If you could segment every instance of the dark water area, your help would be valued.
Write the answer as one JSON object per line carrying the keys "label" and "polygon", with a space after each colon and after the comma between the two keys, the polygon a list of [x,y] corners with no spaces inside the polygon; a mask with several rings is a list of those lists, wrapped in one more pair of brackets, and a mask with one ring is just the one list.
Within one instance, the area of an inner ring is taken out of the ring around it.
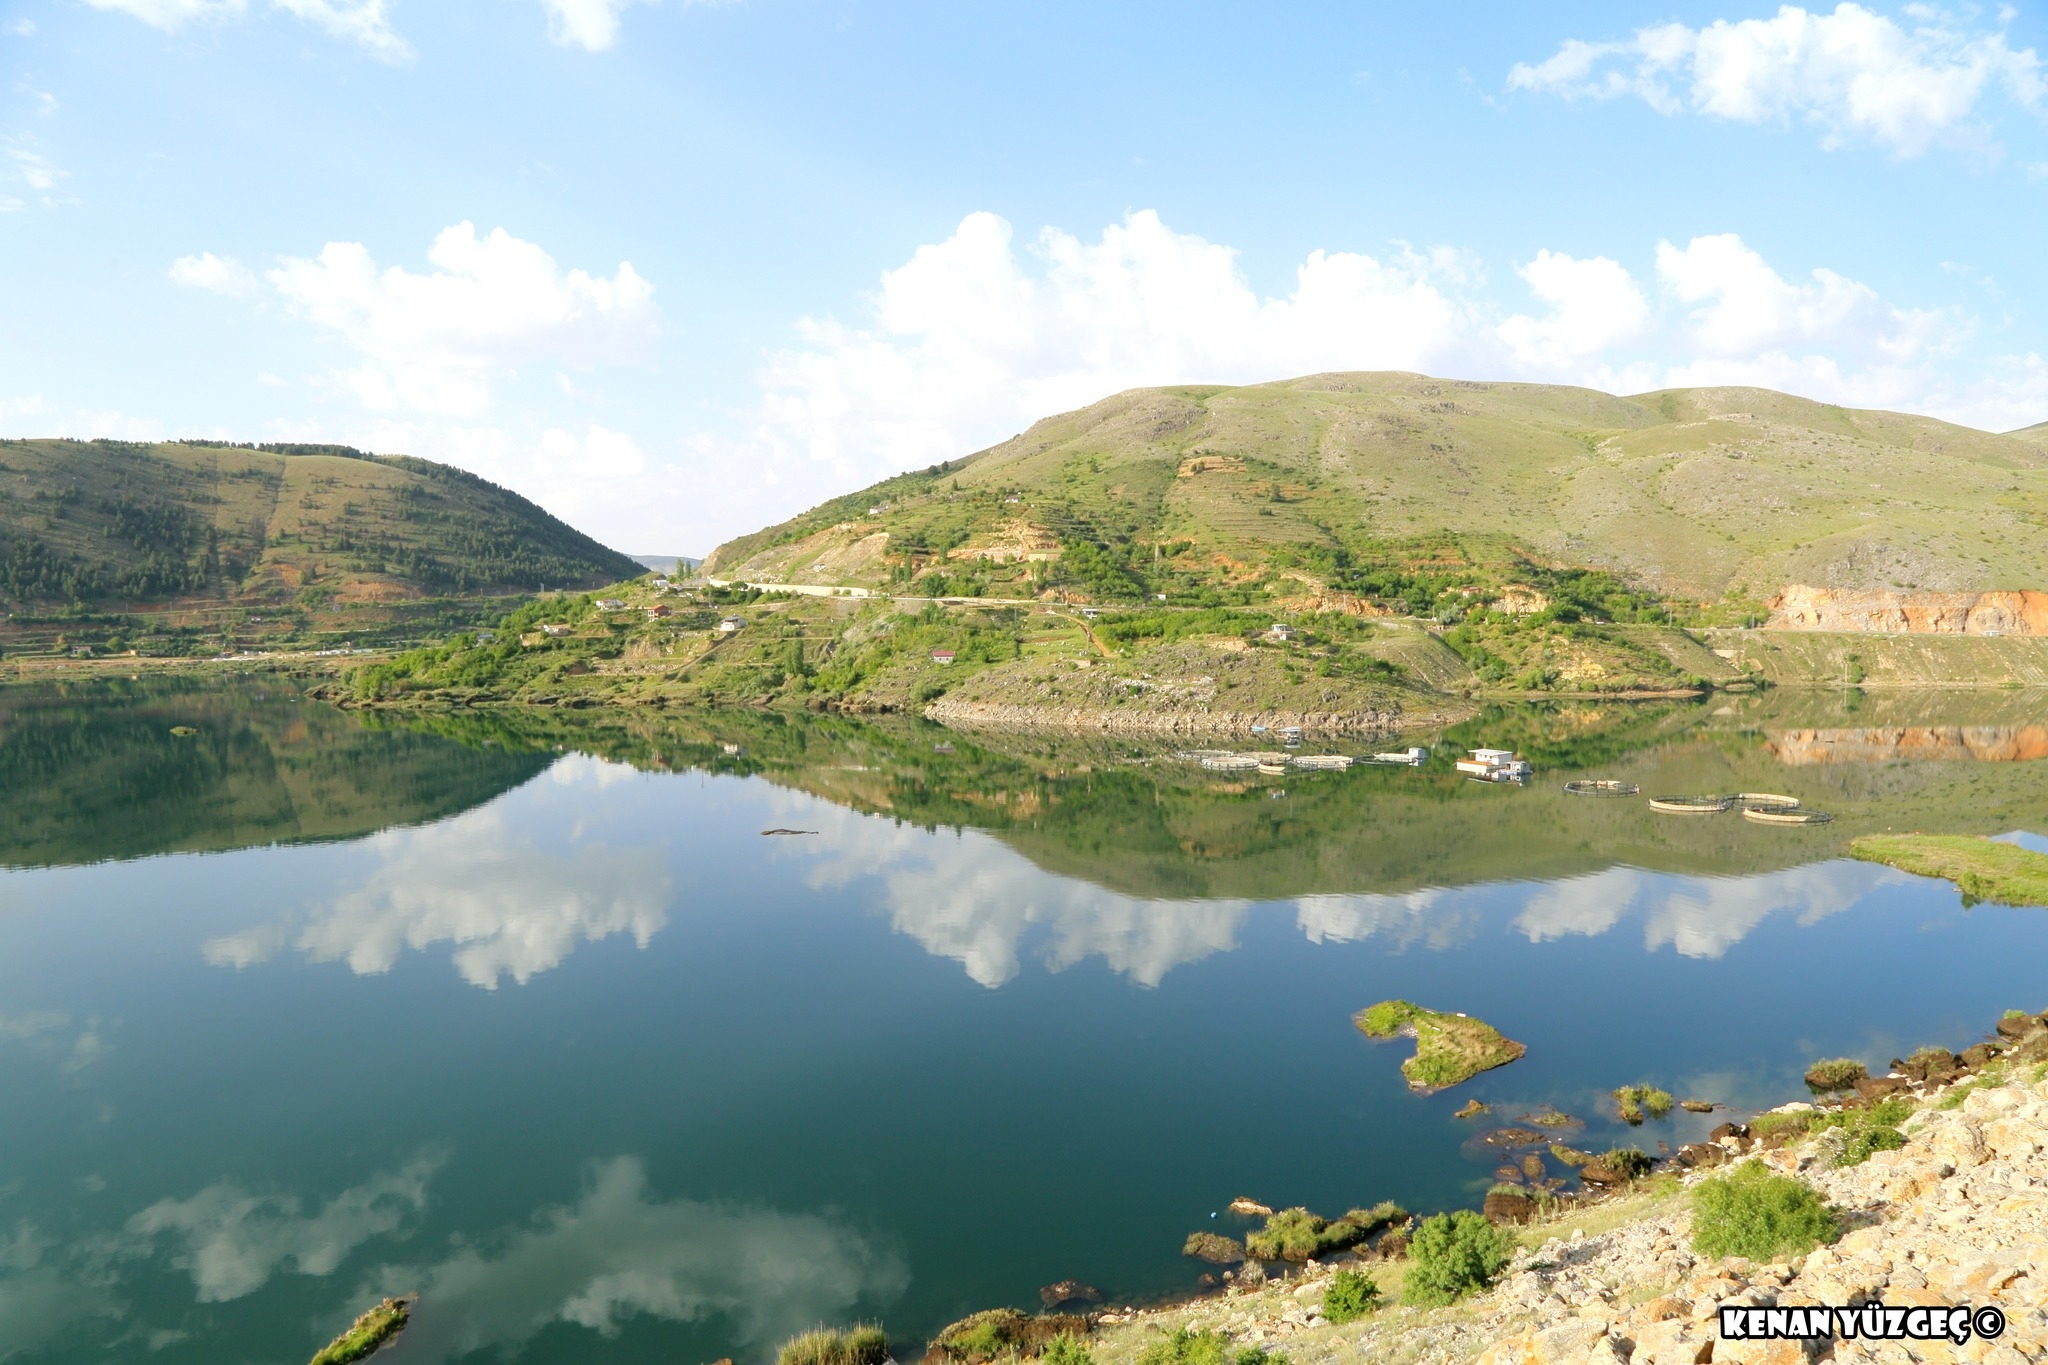
{"label": "dark water area", "polygon": [[[1454,1109],[1476,1096],[1503,1122],[1546,1102],[1588,1120],[1576,1146],[1691,1141],[1720,1116],[1621,1126],[1605,1092],[1636,1081],[1746,1109],[1793,1099],[1810,1060],[1973,1041],[2006,1006],[2041,1007],[2048,912],[1963,903],[1955,888],[1843,857],[1853,834],[1889,827],[2048,835],[2048,766],[2034,756],[2035,698],[1764,698],[1707,706],[1533,708],[1495,713],[1443,736],[1428,768],[1245,778],[1110,745],[961,737],[920,725],[739,716],[452,717],[368,723],[259,679],[201,687],[143,683],[0,692],[0,1356],[25,1361],[301,1361],[382,1293],[423,1295],[397,1361],[762,1361],[784,1336],[820,1321],[880,1320],[904,1340],[1074,1276],[1121,1300],[1188,1291],[1204,1267],[1177,1254],[1191,1230],[1243,1230],[1222,1208],[1236,1194],[1333,1213],[1389,1197],[1420,1211],[1475,1204],[1494,1174]],[[1479,1015],[1529,1047],[1527,1058],[1436,1096],[1410,1094],[1397,1071],[1407,1045],[1365,1041],[1350,1014],[1391,995]],[[1649,792],[1786,791],[1838,815],[1820,829],[1776,829],[1563,795],[1569,776],[1624,777]],[[1460,782],[1451,746],[1514,744],[1538,765],[1527,789]]]}

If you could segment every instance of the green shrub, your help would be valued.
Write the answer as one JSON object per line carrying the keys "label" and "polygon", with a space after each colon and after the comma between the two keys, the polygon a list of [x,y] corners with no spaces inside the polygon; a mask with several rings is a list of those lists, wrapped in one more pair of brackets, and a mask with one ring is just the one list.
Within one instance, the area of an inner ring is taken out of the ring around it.
{"label": "green shrub", "polygon": [[1138,1356],[1138,1365],[1228,1365],[1224,1339],[1211,1330],[1191,1331],[1183,1327],[1172,1334],[1145,1347]]}
{"label": "green shrub", "polygon": [[1041,1358],[1045,1365],[1095,1365],[1092,1354],[1070,1334],[1062,1333],[1054,1338],[1047,1346]]}
{"label": "green shrub", "polygon": [[[1298,1262],[1354,1245],[1363,1240],[1377,1222],[1365,1227],[1353,1222],[1351,1216],[1331,1222],[1298,1207],[1279,1211],[1269,1216],[1263,1228],[1246,1236],[1245,1245],[1250,1256],[1265,1260],[1280,1259]],[[1377,1214],[1377,1210],[1354,1211],[1356,1216],[1370,1220]],[[1397,1215],[1399,1206],[1389,1206]]]}
{"label": "green shrub", "polygon": [[1821,1117],[1815,1112],[1810,1110],[1785,1112],[1772,1112],[1759,1115],[1752,1119],[1749,1125],[1752,1135],[1760,1140],[1783,1134],[1800,1135],[1812,1130]]}
{"label": "green shrub", "polygon": [[1807,1087],[1817,1094],[1845,1091],[1852,1088],[1857,1081],[1867,1077],[1867,1071],[1862,1063],[1848,1058],[1835,1058],[1818,1061],[1806,1071],[1804,1078]]}
{"label": "green shrub", "polygon": [[1375,1278],[1355,1269],[1338,1270],[1324,1295],[1322,1311],[1325,1318],[1333,1324],[1342,1325],[1356,1320],[1379,1308],[1381,1292]]}
{"label": "green shrub", "polygon": [[1748,1161],[1728,1175],[1702,1182],[1694,1191],[1694,1251],[1708,1257],[1741,1256],[1760,1263],[1782,1256],[1801,1254],[1838,1236],[1839,1222],[1818,1193],[1796,1178],[1776,1174],[1756,1163]]}
{"label": "green shrub", "polygon": [[1451,1303],[1467,1294],[1487,1288],[1509,1264],[1511,1244],[1508,1237],[1479,1214],[1467,1209],[1427,1218],[1415,1232],[1408,1247],[1411,1264],[1403,1292],[1403,1302],[1427,1307]]}
{"label": "green shrub", "polygon": [[1650,1172],[1654,1163],[1652,1159],[1640,1149],[1632,1147],[1616,1147],[1599,1158],[1599,1164],[1615,1174],[1629,1180],[1639,1179]]}
{"label": "green shrub", "polygon": [[1858,1127],[1851,1131],[1834,1163],[1836,1167],[1848,1167],[1861,1164],[1877,1151],[1896,1150],[1904,1146],[1907,1138],[1897,1129],[1886,1125],[1871,1124]]}
{"label": "green shrub", "polygon": [[1265,1347],[1255,1345],[1242,1348],[1235,1354],[1234,1365],[1290,1365],[1289,1358],[1282,1353],[1268,1351]]}
{"label": "green shrub", "polygon": [[879,1325],[861,1324],[843,1332],[821,1327],[799,1335],[783,1345],[778,1353],[777,1365],[881,1365],[889,1356],[886,1335]]}

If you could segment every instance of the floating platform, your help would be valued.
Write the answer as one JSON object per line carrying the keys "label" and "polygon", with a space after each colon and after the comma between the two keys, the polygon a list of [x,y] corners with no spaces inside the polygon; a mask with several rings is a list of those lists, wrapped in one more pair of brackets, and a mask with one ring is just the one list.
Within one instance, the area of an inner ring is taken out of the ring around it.
{"label": "floating platform", "polygon": [[1744,819],[1754,823],[1779,826],[1816,825],[1828,823],[1834,818],[1826,812],[1799,808],[1771,807],[1751,805],[1744,807],[1742,812]]}
{"label": "floating platform", "polygon": [[1661,796],[1649,798],[1648,805],[1653,810],[1665,813],[1694,814],[1713,814],[1725,812],[1734,805],[1734,797],[1718,796]]}
{"label": "floating platform", "polygon": [[1573,780],[1564,784],[1564,792],[1578,796],[1609,797],[1632,797],[1641,793],[1638,784],[1613,780]]}

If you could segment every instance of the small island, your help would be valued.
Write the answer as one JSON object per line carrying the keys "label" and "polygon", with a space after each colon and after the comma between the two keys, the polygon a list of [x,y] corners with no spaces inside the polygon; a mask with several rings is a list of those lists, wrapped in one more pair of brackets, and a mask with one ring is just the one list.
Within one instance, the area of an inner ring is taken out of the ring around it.
{"label": "small island", "polygon": [[1482,1021],[1464,1014],[1430,1011],[1404,1000],[1387,1000],[1371,1006],[1353,1017],[1354,1024],[1371,1039],[1413,1037],[1417,1043],[1415,1055],[1402,1064],[1402,1073],[1415,1090],[1434,1091],[1456,1085],[1481,1072],[1510,1063],[1526,1054],[1525,1045],[1507,1038]]}
{"label": "small island", "polygon": [[368,1358],[396,1338],[409,1321],[410,1297],[386,1299],[357,1318],[348,1329],[313,1357],[308,1365],[345,1365]]}
{"label": "small island", "polygon": [[1904,835],[1866,835],[1853,840],[1849,851],[1856,858],[1885,864],[1916,875],[1944,878],[1955,883],[1967,898],[2018,906],[2048,906],[2048,855],[1980,836],[1925,834],[1916,833]]}

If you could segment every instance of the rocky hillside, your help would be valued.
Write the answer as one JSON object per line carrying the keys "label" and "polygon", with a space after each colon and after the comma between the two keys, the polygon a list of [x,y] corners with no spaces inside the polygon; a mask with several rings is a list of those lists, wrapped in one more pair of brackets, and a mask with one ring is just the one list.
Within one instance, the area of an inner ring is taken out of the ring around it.
{"label": "rocky hillside", "polygon": [[299,608],[594,586],[641,573],[639,566],[504,488],[447,466],[410,458],[375,456],[342,447],[14,440],[0,442],[0,602],[17,611],[83,606],[105,612],[153,606]]}
{"label": "rocky hillside", "polygon": [[[1127,1365],[1167,1332],[1212,1330],[1235,1345],[1281,1350],[1295,1364],[1474,1361],[1476,1365],[1798,1365],[1817,1359],[1850,1362],[1970,1361],[1993,1365],[2033,1365],[2048,1353],[2048,1085],[2043,1078],[2048,1036],[2037,1019],[2025,1019],[2031,1033],[2013,1052],[2027,1059],[1973,1078],[1956,1071],[1915,1089],[1920,1109],[1903,1123],[1904,1145],[1842,1166],[1838,1129],[1761,1150],[1736,1132],[1695,1158],[1703,1168],[1746,1159],[1809,1182],[1833,1209],[1843,1235],[1809,1253],[1764,1264],[1705,1256],[1693,1249],[1692,1189],[1723,1172],[1698,1169],[1680,1178],[1660,1177],[1629,1194],[1520,1230],[1521,1248],[1493,1289],[1445,1309],[1384,1308],[1349,1326],[1331,1325],[1320,1311],[1337,1267],[1309,1265],[1290,1275],[1237,1274],[1223,1295],[1163,1310],[1107,1312],[1093,1352],[1102,1365]],[[1833,1339],[1810,1343],[1730,1340],[1719,1335],[1718,1314],[1725,1307],[1850,1306],[1872,1301],[1897,1306],[1999,1308],[2005,1325],[1996,1340],[1885,1342]],[[1382,1285],[1397,1290],[1404,1271],[1397,1260],[1375,1268]],[[1812,1106],[1792,1105],[1781,1112],[1792,1118]]]}
{"label": "rocky hillside", "polygon": [[2048,432],[1993,435],[1918,416],[1845,409],[1756,388],[1678,390],[1623,397],[1566,387],[1443,381],[1410,374],[1325,374],[1261,386],[1139,389],[1043,421],[1003,445],[833,500],[789,521],[719,547],[705,569],[720,578],[1019,598],[1055,590],[1072,600],[1275,601],[1430,614],[1486,600],[1528,612],[1562,601],[1593,618],[1642,619],[1633,591],[1674,603],[1713,603],[1759,619],[1788,586],[1961,594],[2048,585]]}

